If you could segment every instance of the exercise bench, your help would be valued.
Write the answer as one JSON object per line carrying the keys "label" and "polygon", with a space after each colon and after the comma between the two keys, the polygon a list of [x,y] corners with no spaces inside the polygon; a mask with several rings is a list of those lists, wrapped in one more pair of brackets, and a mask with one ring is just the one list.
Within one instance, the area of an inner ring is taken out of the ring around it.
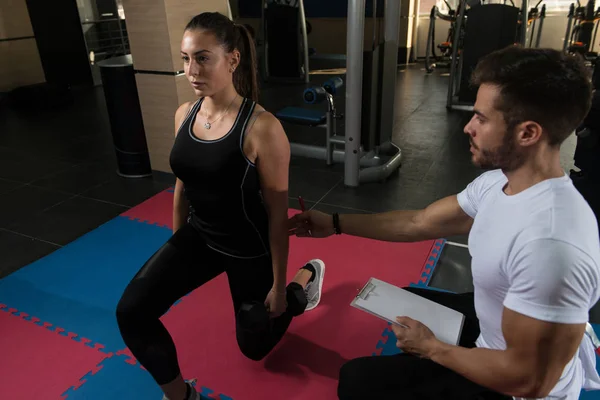
{"label": "exercise bench", "polygon": [[319,146],[290,143],[292,154],[312,158],[325,159],[328,165],[334,164],[334,144],[344,145],[346,139],[337,135],[336,120],[344,117],[336,112],[334,97],[343,85],[343,80],[338,77],[327,80],[322,86],[307,88],[303,93],[303,99],[306,104],[317,104],[326,101],[328,106],[326,111],[302,108],[303,107],[286,107],[275,113],[276,117],[281,121],[296,125],[311,127],[325,128],[326,134],[326,144],[325,148]]}

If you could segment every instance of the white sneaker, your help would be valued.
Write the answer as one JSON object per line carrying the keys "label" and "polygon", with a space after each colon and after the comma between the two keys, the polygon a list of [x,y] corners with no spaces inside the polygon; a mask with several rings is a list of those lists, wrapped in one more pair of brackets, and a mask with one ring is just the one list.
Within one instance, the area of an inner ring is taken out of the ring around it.
{"label": "white sneaker", "polygon": [[[200,393],[198,393],[193,385],[194,384],[196,383],[196,379],[191,379],[193,380],[186,380],[186,384],[191,388],[190,392],[190,396],[185,400],[201,400],[201,396]],[[162,400],[169,400],[164,394]]]}
{"label": "white sneaker", "polygon": [[311,264],[315,270],[315,275],[313,281],[309,282],[305,288],[305,292],[308,303],[305,311],[309,311],[315,308],[319,304],[321,297],[322,290],[323,280],[325,269],[325,265],[323,261],[318,259],[315,259],[308,262],[308,264]]}

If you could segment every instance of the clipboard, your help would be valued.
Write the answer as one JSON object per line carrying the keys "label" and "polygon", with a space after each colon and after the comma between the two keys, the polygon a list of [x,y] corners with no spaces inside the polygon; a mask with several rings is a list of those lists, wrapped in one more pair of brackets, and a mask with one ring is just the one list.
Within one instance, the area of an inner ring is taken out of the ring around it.
{"label": "clipboard", "polygon": [[465,317],[462,313],[390,284],[375,278],[370,278],[351,303],[352,306],[395,325],[400,325],[395,318],[399,316],[407,316],[424,324],[432,331],[439,340],[452,345],[458,345],[464,324]]}

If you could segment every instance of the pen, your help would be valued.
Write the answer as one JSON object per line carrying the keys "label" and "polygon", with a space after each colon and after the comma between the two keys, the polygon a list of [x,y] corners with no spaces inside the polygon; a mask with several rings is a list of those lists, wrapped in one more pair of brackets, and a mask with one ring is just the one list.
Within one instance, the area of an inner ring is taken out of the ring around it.
{"label": "pen", "polygon": [[[306,211],[306,207],[304,204],[304,198],[303,200],[302,196],[298,196],[298,201],[300,204],[300,209],[303,213],[304,212]],[[306,232],[308,233],[308,236],[312,236],[312,232],[309,228]]]}
{"label": "pen", "polygon": [[302,212],[306,212],[305,205],[303,198],[300,196],[298,196],[298,200],[300,204],[301,210]]}
{"label": "pen", "polygon": [[[298,200],[300,204],[301,210],[304,213],[306,210],[304,201],[302,197],[300,196],[298,196]],[[312,237],[312,231],[309,229],[307,229],[308,236],[311,237]]]}

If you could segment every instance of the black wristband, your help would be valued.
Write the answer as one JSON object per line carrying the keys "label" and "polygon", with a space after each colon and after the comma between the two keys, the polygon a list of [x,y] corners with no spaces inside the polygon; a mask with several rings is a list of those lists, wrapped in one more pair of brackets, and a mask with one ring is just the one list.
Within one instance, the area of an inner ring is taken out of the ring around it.
{"label": "black wristband", "polygon": [[340,235],[342,233],[341,230],[339,222],[339,215],[338,213],[334,213],[333,216],[333,221],[334,231],[336,235]]}

